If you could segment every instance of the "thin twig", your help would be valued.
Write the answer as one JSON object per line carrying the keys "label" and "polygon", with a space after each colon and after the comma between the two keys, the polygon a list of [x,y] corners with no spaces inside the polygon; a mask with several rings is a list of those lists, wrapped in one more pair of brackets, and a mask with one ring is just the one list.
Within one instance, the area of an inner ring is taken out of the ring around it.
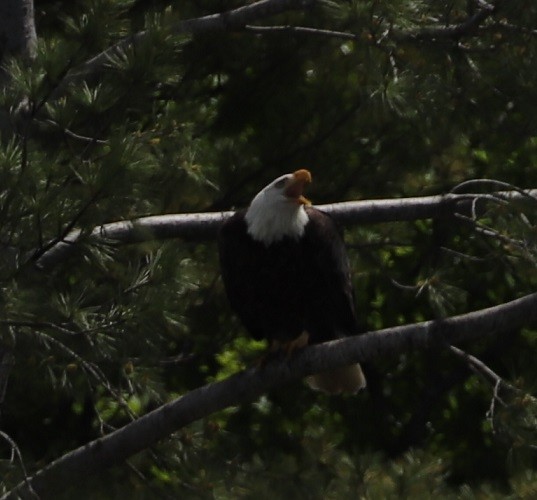
{"label": "thin twig", "polygon": [[463,37],[475,34],[480,26],[490,17],[494,14],[499,6],[502,2],[498,0],[495,5],[491,5],[488,7],[483,7],[475,12],[475,13],[460,23],[441,27],[435,26],[419,28],[413,31],[391,31],[391,37],[396,41],[428,41],[440,39],[457,40]]}
{"label": "thin twig", "polygon": [[488,260],[488,259],[482,257],[478,257],[466,254],[447,247],[442,246],[440,249],[441,251],[456,257],[460,258],[474,262],[484,262]]}
{"label": "thin twig", "polygon": [[68,329],[60,325],[50,322],[41,321],[37,322],[31,321],[5,320],[0,320],[0,325],[12,327],[26,327],[34,329],[52,329],[68,335],[75,335],[79,333]]}
{"label": "thin twig", "polygon": [[99,144],[103,145],[109,143],[109,141],[95,138],[91,137],[87,137],[76,133],[66,128],[61,126],[60,124],[55,121],[50,119],[47,119],[43,122],[52,125],[60,129],[63,133],[69,137],[92,144]]}
{"label": "thin twig", "polygon": [[[496,373],[477,358],[452,345],[449,345],[449,350],[457,356],[465,361],[473,372],[479,375],[491,385],[495,387],[497,386],[502,389],[506,389],[512,393],[522,393],[519,389],[506,382]],[[507,405],[499,396],[495,391],[495,398],[505,406]]]}
{"label": "thin twig", "polygon": [[257,26],[251,25],[246,25],[243,30],[257,34],[289,34],[310,35],[334,38],[348,40],[358,40],[362,38],[360,36],[352,33],[339,31],[315,28],[301,26],[285,25]]}
{"label": "thin twig", "polygon": [[473,226],[475,231],[485,236],[494,238],[504,243],[509,244],[515,246],[521,250],[526,250],[526,247],[524,241],[511,238],[488,226],[479,222],[472,217],[468,217],[461,214],[455,214],[455,217],[465,222],[469,223]]}
{"label": "thin twig", "polygon": [[[479,179],[470,179],[458,184],[449,191],[449,192],[455,194],[466,188],[476,186],[481,187],[486,186],[490,186],[496,189],[501,189],[510,192],[515,192],[524,197],[532,201],[537,202],[537,196],[531,190],[523,189],[510,183],[493,179],[481,178]],[[495,191],[494,195],[498,195],[499,193]],[[508,193],[500,193],[505,196]]]}
{"label": "thin twig", "polygon": [[45,342],[49,342],[54,345],[77,361],[85,371],[94,377],[97,381],[101,383],[106,390],[116,399],[119,404],[126,412],[129,417],[134,420],[136,416],[132,412],[121,394],[113,388],[106,376],[99,367],[87,361],[70,348],[57,339],[41,331],[37,330],[32,333],[37,336],[43,338]]}
{"label": "thin twig", "polygon": [[16,454],[21,469],[23,474],[24,480],[26,484],[29,489],[30,494],[36,498],[40,498],[39,497],[32,488],[22,456],[21,452],[18,446],[14,440],[6,433],[0,430],[0,436],[10,445],[11,451],[10,462],[13,463]]}
{"label": "thin twig", "polygon": [[424,286],[422,285],[405,285],[400,283],[393,278],[389,278],[392,284],[397,288],[401,290],[406,291],[417,292],[419,295],[420,289]]}
{"label": "thin twig", "polygon": [[0,320],[0,325],[12,327],[26,327],[34,329],[49,329],[71,336],[76,336],[87,335],[104,331],[124,323],[126,320],[117,320],[101,325],[90,328],[78,330],[71,330],[60,324],[51,322],[41,321],[8,320]]}
{"label": "thin twig", "polygon": [[501,401],[499,397],[499,390],[502,383],[498,380],[494,386],[493,397],[491,398],[491,402],[488,410],[486,416],[491,426],[492,433],[495,434],[496,430],[494,423],[495,410],[496,406],[496,401]]}
{"label": "thin twig", "polygon": [[60,242],[65,241],[66,237],[71,233],[80,219],[84,214],[95,202],[101,194],[101,190],[97,190],[79,209],[68,224],[61,230],[59,235],[48,243],[38,249],[29,257],[28,261],[36,261],[50,249]]}

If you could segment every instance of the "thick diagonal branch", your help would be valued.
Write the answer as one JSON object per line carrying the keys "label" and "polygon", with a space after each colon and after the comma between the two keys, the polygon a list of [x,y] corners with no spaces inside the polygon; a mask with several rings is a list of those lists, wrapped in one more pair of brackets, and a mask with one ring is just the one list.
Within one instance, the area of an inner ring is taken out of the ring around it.
{"label": "thick diagonal branch", "polygon": [[276,360],[259,369],[251,369],[232,376],[225,380],[199,388],[174,401],[162,406],[120,429],[73,451],[61,457],[6,494],[2,499],[23,498],[32,498],[31,489],[40,496],[52,497],[56,489],[65,487],[65,477],[73,481],[122,462],[130,456],[150,446],[186,425],[215,412],[231,406],[252,401],[270,389],[311,374],[356,362],[364,362],[381,357],[385,359],[402,353],[435,345],[442,346],[470,341],[537,324],[537,294],[532,294],[508,303],[439,321],[431,321],[386,329],[306,348],[291,359]]}

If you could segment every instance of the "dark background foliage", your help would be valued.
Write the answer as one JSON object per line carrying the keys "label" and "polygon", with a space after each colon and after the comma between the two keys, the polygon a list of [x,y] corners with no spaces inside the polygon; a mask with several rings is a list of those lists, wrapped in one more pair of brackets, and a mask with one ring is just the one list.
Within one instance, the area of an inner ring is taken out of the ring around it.
{"label": "dark background foliage", "polygon": [[[3,129],[0,163],[0,342],[11,350],[15,361],[1,408],[1,430],[17,444],[29,474],[65,453],[188,391],[253,364],[265,347],[248,339],[224,298],[214,242],[159,241],[120,247],[89,242],[51,271],[39,271],[32,264],[48,245],[77,226],[83,233],[102,223],[151,214],[224,210],[244,206],[260,188],[278,175],[304,167],[311,170],[314,180],[309,195],[315,203],[447,193],[468,178],[490,178],[526,188],[537,187],[536,7],[533,2],[499,3],[496,11],[478,25],[448,37],[447,28],[461,24],[486,7],[485,2],[376,0],[325,1],[258,21],[254,26],[196,35],[178,34],[164,28],[177,22],[238,7],[244,2],[188,2],[109,0],[35,0],[38,54],[32,63],[5,54],[1,100]],[[310,391],[301,383],[279,388],[255,402],[212,415],[83,485],[68,485],[68,495],[108,498],[167,498],[182,495],[193,498],[325,498],[530,497],[537,488],[535,461],[534,345],[534,331],[514,331],[469,347],[484,363],[528,394],[492,407],[493,389],[471,372],[463,361],[445,351],[409,352],[365,366],[369,389],[356,397],[327,397]],[[443,317],[505,302],[535,289],[535,208],[496,203],[483,215],[482,224],[494,232],[461,218],[346,227],[362,328],[369,330]],[[73,82],[56,95],[66,74],[124,37],[147,29],[144,40],[115,54],[98,76]],[[9,441],[0,439],[0,483],[7,491],[23,477],[19,462],[11,459]],[[492,192],[497,185],[481,183],[460,188],[462,192]]]}

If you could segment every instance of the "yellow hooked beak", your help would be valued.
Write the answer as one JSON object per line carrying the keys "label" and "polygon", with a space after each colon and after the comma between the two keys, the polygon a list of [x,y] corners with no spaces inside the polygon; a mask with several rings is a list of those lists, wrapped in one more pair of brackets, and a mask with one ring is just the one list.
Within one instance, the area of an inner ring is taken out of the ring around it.
{"label": "yellow hooked beak", "polygon": [[289,180],[284,192],[287,197],[297,201],[300,204],[306,205],[310,205],[311,203],[308,199],[303,196],[303,192],[306,185],[312,182],[312,178],[311,173],[305,169],[301,169],[296,171],[292,174],[292,178]]}

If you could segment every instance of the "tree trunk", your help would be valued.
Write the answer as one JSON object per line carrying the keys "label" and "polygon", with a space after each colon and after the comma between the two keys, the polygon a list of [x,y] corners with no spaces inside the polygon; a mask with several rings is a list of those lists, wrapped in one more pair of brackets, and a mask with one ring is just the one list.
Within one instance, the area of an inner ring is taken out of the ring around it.
{"label": "tree trunk", "polygon": [[[29,64],[35,57],[36,53],[37,37],[36,33],[33,0],[0,0],[0,64],[5,63],[6,57],[15,56],[24,60]],[[11,348],[0,343],[0,407],[3,402],[11,369],[14,363],[13,353]],[[10,138],[12,131],[9,113],[3,108],[0,112],[0,133],[5,138]],[[8,78],[3,67],[0,71],[0,87],[4,86],[8,80]]]}
{"label": "tree trunk", "polygon": [[35,27],[34,9],[33,0],[0,0],[0,38],[1,60],[7,55],[16,55],[30,59],[35,58],[37,38]]}

